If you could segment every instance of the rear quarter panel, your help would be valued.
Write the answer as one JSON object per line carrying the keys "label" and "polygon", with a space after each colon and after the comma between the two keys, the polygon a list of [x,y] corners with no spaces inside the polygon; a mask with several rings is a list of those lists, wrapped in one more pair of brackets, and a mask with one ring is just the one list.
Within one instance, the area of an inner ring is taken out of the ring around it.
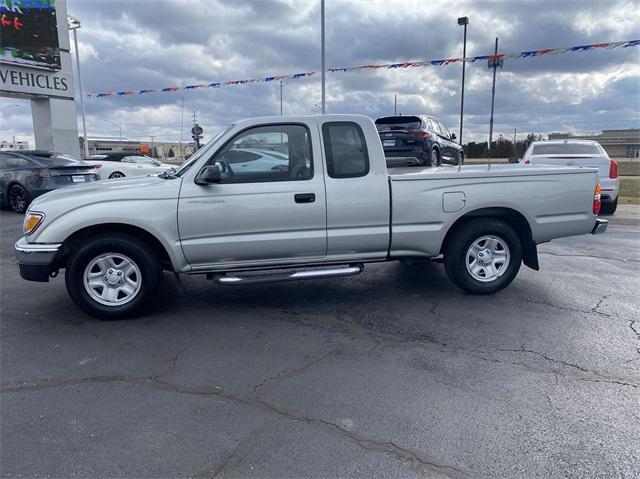
{"label": "rear quarter panel", "polygon": [[[523,215],[531,227],[534,241],[538,243],[561,237],[589,233],[595,222],[595,216],[592,212],[594,190],[597,183],[596,170],[557,168],[538,168],[506,165],[488,170],[486,166],[470,166],[459,169],[452,167],[441,167],[424,173],[404,171],[391,172],[392,188],[392,231],[391,256],[433,256],[439,254],[447,232],[456,221],[465,215],[483,208],[509,208]],[[443,209],[443,194],[448,192],[463,192],[465,200],[464,205],[458,211],[445,213]]]}

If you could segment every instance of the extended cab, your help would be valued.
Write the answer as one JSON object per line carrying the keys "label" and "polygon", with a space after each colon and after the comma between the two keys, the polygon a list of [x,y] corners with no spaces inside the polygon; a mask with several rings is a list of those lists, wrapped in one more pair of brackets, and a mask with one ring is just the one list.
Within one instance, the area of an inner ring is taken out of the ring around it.
{"label": "extended cab", "polygon": [[179,275],[200,273],[223,284],[345,276],[362,272],[365,263],[415,258],[434,258],[443,255],[446,272],[455,284],[469,293],[486,294],[501,290],[514,279],[522,262],[538,270],[536,244],[564,236],[604,232],[608,223],[595,217],[600,204],[597,170],[581,168],[525,167],[521,165],[412,167],[387,169],[383,149],[374,123],[367,117],[352,115],[327,115],[323,116],[262,118],[239,121],[221,132],[176,171],[153,177],[112,180],[49,193],[33,201],[24,221],[25,236],[16,243],[15,250],[21,274],[27,280],[46,281],[64,267],[68,293],[83,310],[98,317],[114,318],[138,314],[158,290],[163,268]]}

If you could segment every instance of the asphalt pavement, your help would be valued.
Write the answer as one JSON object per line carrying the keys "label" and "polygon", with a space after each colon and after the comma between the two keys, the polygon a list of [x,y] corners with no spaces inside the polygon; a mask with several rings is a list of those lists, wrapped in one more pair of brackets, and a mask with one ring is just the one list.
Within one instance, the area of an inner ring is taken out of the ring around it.
{"label": "asphalt pavement", "polygon": [[640,227],[612,225],[606,235],[566,238],[540,246],[540,272],[524,267],[512,285],[493,297],[466,296],[449,283],[440,264],[377,264],[354,278],[260,285],[219,286],[197,276],[184,278],[185,294],[179,294],[172,276],[166,273],[161,293],[146,318],[106,323],[84,315],[67,296],[62,276],[47,283],[28,283],[19,278],[13,259],[13,243],[20,235],[22,217],[3,210],[0,214],[0,376],[0,476],[7,477],[159,478],[204,477],[366,477],[640,477]]}

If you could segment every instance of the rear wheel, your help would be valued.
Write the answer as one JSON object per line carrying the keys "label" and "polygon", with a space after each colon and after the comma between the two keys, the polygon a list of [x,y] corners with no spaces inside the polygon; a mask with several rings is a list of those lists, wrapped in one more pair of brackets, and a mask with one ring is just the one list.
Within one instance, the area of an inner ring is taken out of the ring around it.
{"label": "rear wheel", "polygon": [[430,166],[439,166],[440,164],[440,159],[438,150],[434,147],[431,151],[430,156]]}
{"label": "rear wheel", "polygon": [[28,193],[25,188],[17,184],[13,184],[9,189],[7,194],[8,198],[9,205],[12,210],[17,213],[25,213],[30,203],[30,198]]}
{"label": "rear wheel", "polygon": [[454,232],[446,247],[444,256],[445,269],[451,281],[466,292],[474,294],[491,294],[501,290],[513,281],[519,270],[522,260],[522,248],[518,236],[510,226],[499,220],[487,218],[480,218],[465,223]]}
{"label": "rear wheel", "polygon": [[125,175],[123,173],[119,172],[113,172],[109,177],[109,179],[120,178],[125,177]]}
{"label": "rear wheel", "polygon": [[617,197],[614,201],[608,202],[610,201],[604,202],[602,202],[601,209],[600,213],[604,215],[613,215],[615,212],[617,208],[618,204],[618,199]]}
{"label": "rear wheel", "polygon": [[109,235],[93,239],[72,254],[66,269],[65,280],[68,293],[80,308],[89,314],[104,319],[119,319],[133,316],[139,313],[151,302],[158,290],[162,274],[160,262],[156,255],[138,239],[123,235]]}

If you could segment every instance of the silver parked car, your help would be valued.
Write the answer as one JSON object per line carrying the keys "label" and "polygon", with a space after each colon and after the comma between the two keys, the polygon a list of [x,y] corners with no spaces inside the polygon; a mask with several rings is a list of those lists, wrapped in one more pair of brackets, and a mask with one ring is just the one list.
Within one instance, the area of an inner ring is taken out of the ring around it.
{"label": "silver parked car", "polygon": [[601,199],[602,203],[601,214],[613,215],[618,205],[619,182],[617,161],[610,159],[607,153],[597,141],[565,139],[567,140],[538,141],[532,142],[520,162],[524,164],[538,165],[591,167],[598,168],[599,179],[601,186]]}

